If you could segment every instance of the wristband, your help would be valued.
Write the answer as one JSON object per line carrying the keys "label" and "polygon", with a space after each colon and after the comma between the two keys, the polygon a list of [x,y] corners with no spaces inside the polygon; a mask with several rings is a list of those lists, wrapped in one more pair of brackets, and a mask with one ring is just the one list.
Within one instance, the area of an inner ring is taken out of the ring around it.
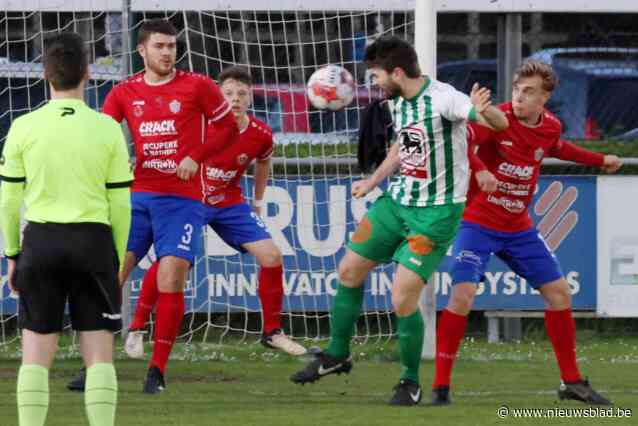
{"label": "wristband", "polygon": [[254,207],[262,207],[263,205],[263,199],[254,199],[252,204],[253,204]]}

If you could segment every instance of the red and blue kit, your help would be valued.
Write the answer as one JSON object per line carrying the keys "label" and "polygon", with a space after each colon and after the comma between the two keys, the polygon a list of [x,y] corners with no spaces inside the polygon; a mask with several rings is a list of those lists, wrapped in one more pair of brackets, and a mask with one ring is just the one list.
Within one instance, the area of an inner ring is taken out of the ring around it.
{"label": "red and blue kit", "polygon": [[229,245],[239,251],[246,251],[241,247],[244,244],[271,238],[264,224],[245,201],[240,184],[241,178],[254,159],[265,160],[272,156],[273,148],[272,131],[269,126],[254,117],[250,116],[246,129],[241,130],[237,142],[206,162],[204,170],[205,202],[206,207],[205,220],[222,239]]}
{"label": "red and blue kit", "polygon": [[471,124],[468,137],[471,145],[477,145],[478,170],[489,170],[498,180],[497,190],[492,193],[482,192],[473,178],[471,182],[462,222],[453,247],[454,264],[452,269],[453,283],[482,281],[488,260],[493,252],[516,272],[527,279],[536,288],[561,277],[562,273],[555,257],[533,225],[528,209],[536,189],[542,160],[548,156],[592,166],[603,166],[603,156],[580,148],[569,142],[560,139],[561,129],[560,121],[548,111],[543,112],[537,125],[533,126],[524,125],[515,116],[510,102],[499,106],[508,118],[509,128],[499,133],[478,124]]}
{"label": "red and blue kit", "polygon": [[125,120],[131,133],[135,151],[136,163],[134,173],[135,178],[132,190],[174,195],[202,201],[203,192],[201,179],[193,179],[186,182],[181,180],[176,176],[175,171],[181,160],[187,155],[200,164],[207,156],[207,152],[202,147],[205,136],[205,119],[217,121],[229,113],[230,108],[217,85],[210,79],[201,75],[177,70],[172,80],[156,85],[150,85],[145,81],[143,73],[135,75],[114,87],[108,95],[103,106],[103,112],[111,116],[118,122]]}
{"label": "red and blue kit", "polygon": [[204,76],[178,70],[171,80],[155,85],[146,82],[142,73],[133,76],[114,87],[105,100],[103,111],[119,122],[125,120],[131,133],[136,160],[132,190],[132,221],[127,250],[134,252],[138,261],[148,252],[150,245],[154,244],[158,258],[169,255],[180,257],[192,262],[201,240],[201,229],[204,223],[202,202],[204,198],[202,167],[199,174],[187,181],[181,180],[176,174],[177,167],[186,156],[201,164],[223,144],[229,143],[222,132],[209,133],[207,124],[212,122],[232,133],[236,128],[230,109],[219,88],[212,80]]}

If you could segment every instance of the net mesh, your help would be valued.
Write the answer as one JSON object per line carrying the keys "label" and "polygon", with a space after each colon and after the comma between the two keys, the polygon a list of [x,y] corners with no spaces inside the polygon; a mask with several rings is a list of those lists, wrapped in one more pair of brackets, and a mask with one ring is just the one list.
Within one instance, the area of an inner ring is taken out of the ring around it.
{"label": "net mesh", "polygon": [[[276,145],[273,172],[267,191],[264,219],[284,256],[285,282],[285,329],[295,337],[316,340],[328,332],[328,307],[336,282],[336,266],[351,231],[378,192],[361,202],[350,199],[349,184],[360,176],[354,164],[356,135],[361,109],[376,96],[369,88],[362,58],[366,45],[378,35],[392,33],[411,41],[414,37],[414,14],[410,11],[302,11],[252,10],[234,11],[128,10],[84,11],[68,12],[33,9],[29,11],[4,11],[0,13],[0,136],[2,144],[13,119],[46,103],[48,92],[42,78],[42,53],[46,37],[60,31],[75,30],[87,40],[92,76],[86,91],[86,101],[99,110],[109,90],[123,78],[141,70],[142,64],[134,49],[136,31],[145,19],[167,17],[178,29],[178,67],[214,77],[227,65],[242,65],[249,69],[255,81],[253,114],[273,127]],[[612,15],[571,13],[567,23],[563,14],[524,13],[523,18],[523,57],[532,56],[556,65],[561,83],[549,107],[563,121],[565,139],[599,141],[587,142],[635,158],[638,123],[636,89],[638,85],[638,39],[634,23],[637,14]],[[183,340],[223,341],[230,336],[251,340],[262,332],[257,295],[257,270],[254,260],[225,246],[214,233],[207,231],[204,255],[197,259],[188,287]],[[475,81],[491,88],[500,100],[505,96],[497,91],[497,15],[473,13],[447,13],[438,15],[438,78],[467,93]],[[305,94],[305,82],[319,66],[336,63],[351,71],[358,86],[354,102],[340,112],[319,111],[309,106]],[[363,340],[385,341],[393,335],[389,311],[391,267],[375,269],[367,284],[364,311],[356,335]],[[10,295],[6,282],[6,261],[2,258],[2,283],[0,295],[0,347],[16,340],[17,299]],[[128,309],[134,310],[143,271],[151,265],[152,253],[133,274]],[[543,168],[544,173],[563,174],[597,173],[594,169],[552,164]],[[244,183],[249,197],[253,183],[249,177]]]}

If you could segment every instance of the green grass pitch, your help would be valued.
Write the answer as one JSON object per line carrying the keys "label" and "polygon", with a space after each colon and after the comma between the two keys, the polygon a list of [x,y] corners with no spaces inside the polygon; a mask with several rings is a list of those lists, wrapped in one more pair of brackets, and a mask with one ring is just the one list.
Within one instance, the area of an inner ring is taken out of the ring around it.
{"label": "green grass pitch", "polygon": [[[433,361],[423,361],[421,374],[425,398],[419,407],[399,408],[387,406],[391,390],[398,380],[399,369],[394,341],[383,345],[354,345],[355,367],[350,375],[330,376],[313,385],[300,386],[290,383],[288,376],[303,366],[305,361],[263,349],[255,343],[177,345],[167,371],[167,389],[158,396],[142,395],[141,388],[146,369],[146,362],[125,359],[119,348],[116,364],[120,389],[116,425],[200,425],[204,426],[239,425],[367,425],[505,425],[595,424],[638,425],[638,337],[597,338],[588,332],[580,333],[578,357],[583,374],[589,376],[595,388],[613,400],[617,407],[632,410],[632,418],[577,419],[573,418],[498,418],[496,411],[502,405],[514,408],[586,407],[581,403],[557,401],[558,372],[550,344],[544,339],[516,343],[492,344],[469,338],[463,342],[454,376],[453,405],[446,407],[428,407],[429,389],[433,374]],[[64,386],[82,364],[78,358],[62,356],[51,371],[51,396],[47,425],[69,426],[86,424],[82,394],[68,392]],[[15,380],[19,362],[16,347],[0,347],[0,426],[18,425],[15,402]]]}

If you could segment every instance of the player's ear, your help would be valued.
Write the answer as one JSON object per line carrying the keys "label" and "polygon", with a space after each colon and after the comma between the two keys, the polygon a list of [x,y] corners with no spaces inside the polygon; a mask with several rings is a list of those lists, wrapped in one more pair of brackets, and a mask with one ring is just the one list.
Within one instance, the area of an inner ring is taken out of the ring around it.
{"label": "player's ear", "polygon": [[400,80],[404,77],[405,74],[403,70],[399,67],[395,67],[392,71],[391,75],[395,81]]}
{"label": "player's ear", "polygon": [[145,47],[143,43],[141,43],[137,45],[137,49],[138,53],[141,57],[145,59]]}

